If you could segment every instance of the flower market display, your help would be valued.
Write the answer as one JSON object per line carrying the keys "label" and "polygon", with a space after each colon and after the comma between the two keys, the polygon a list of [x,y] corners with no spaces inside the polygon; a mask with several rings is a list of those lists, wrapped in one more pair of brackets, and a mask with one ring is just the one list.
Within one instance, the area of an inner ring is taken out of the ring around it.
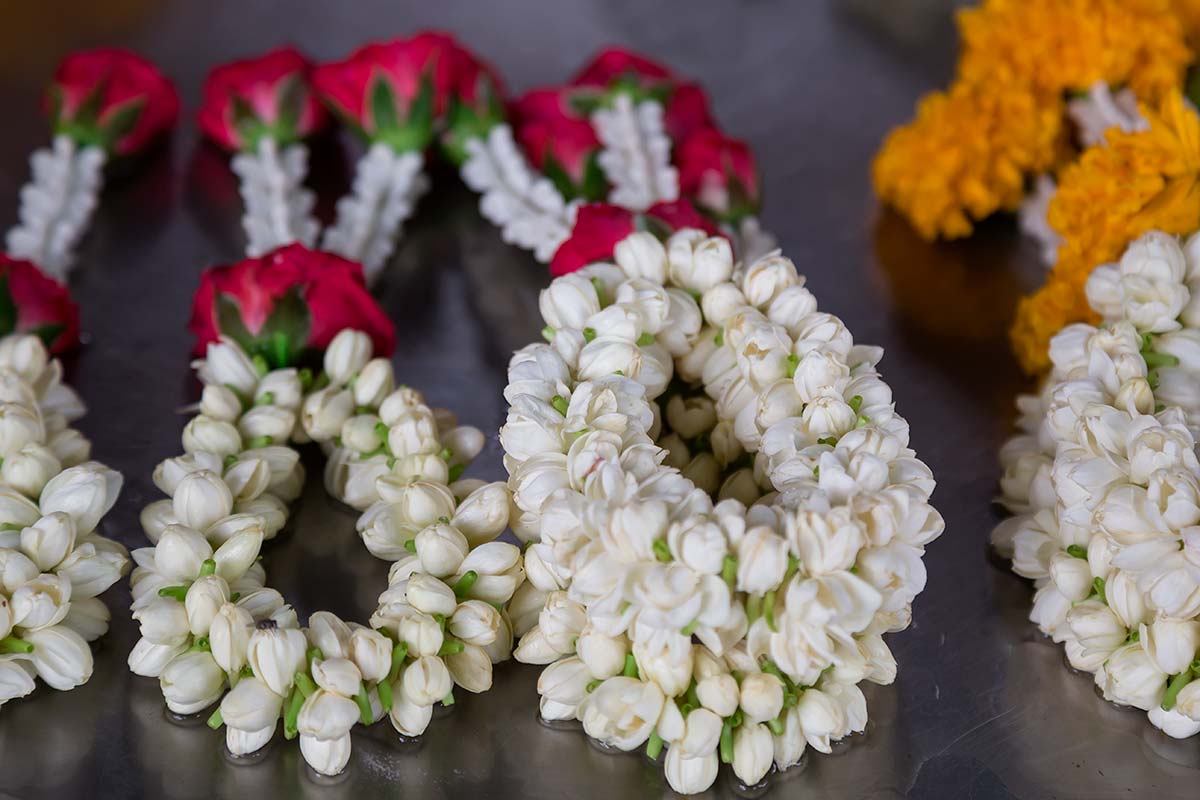
{"label": "flower market display", "polygon": [[34,180],[21,191],[20,222],[6,237],[7,252],[0,255],[0,705],[34,692],[38,680],[55,690],[68,691],[91,679],[94,659],[89,644],[107,633],[111,614],[99,596],[126,573],[130,562],[125,547],[97,532],[103,518],[116,502],[123,480],[119,473],[91,459],[91,444],[72,424],[86,413],[80,397],[63,382],[63,366],[54,355],[73,349],[80,341],[79,311],[64,285],[77,245],[96,206],[106,161],[134,155],[172,127],[179,106],[173,87],[152,64],[126,51],[104,49],[73,54],[60,64],[46,97],[56,136],[52,148],[36,152],[31,160]]}
{"label": "flower market display", "polygon": [[[934,477],[908,446],[908,428],[876,368],[883,350],[856,343],[840,319],[824,311],[757,221],[761,186],[749,148],[716,127],[701,87],[634,53],[604,50],[565,85],[535,89],[511,101],[495,71],[447,34],[423,33],[361,48],[342,61],[318,65],[290,46],[214,69],[204,83],[197,124],[211,143],[230,152],[244,203],[245,259],[204,270],[190,312],[200,390],[179,444],[152,473],[162,495],[140,510],[148,545],[129,552],[94,532],[120,490],[120,475],[88,460],[87,442],[67,425],[83,411],[50,355],[78,340],[78,316],[59,283],[95,200],[104,163],[145,145],[173,121],[179,102],[150,65],[105,51],[68,58],[51,95],[56,149],[38,155],[9,249],[44,266],[7,258],[0,295],[0,385],[9,387],[0,404],[0,700],[29,693],[35,675],[57,689],[85,681],[92,665],[86,642],[105,632],[109,613],[96,597],[132,565],[130,611],[141,635],[126,660],[133,674],[157,680],[169,714],[203,717],[235,757],[259,752],[281,732],[317,774],[338,775],[349,765],[354,726],[388,722],[404,738],[423,735],[439,705],[492,688],[494,664],[510,659],[541,665],[538,712],[544,720],[575,720],[601,744],[663,758],[667,783],[682,794],[707,790],[724,764],[748,787],[867,726],[862,680],[890,684],[898,666],[882,636],[906,628],[925,580],[924,549],[944,528],[929,500]],[[540,298],[546,342],[520,349],[509,364],[508,417],[499,435],[509,480],[489,483],[463,476],[487,439],[401,382],[391,362],[396,328],[370,292],[428,184],[427,167],[436,152],[455,165],[504,241],[528,250],[556,276]],[[359,513],[355,528],[368,552],[391,565],[370,618],[356,622],[320,610],[303,619],[271,583],[261,559],[266,542],[288,534],[291,507],[306,486],[300,447],[320,447],[327,493]],[[332,223],[323,230],[307,180],[308,139],[341,124],[360,136],[366,147]]]}
{"label": "flower market display", "polygon": [[605,258],[554,280],[540,297],[547,341],[517,351],[509,367],[509,415],[501,434],[514,502],[513,532],[530,543],[524,557],[528,583],[515,599],[516,660],[547,665],[538,682],[542,717],[580,720],[587,735],[622,751],[643,748],[654,759],[666,748],[666,780],[679,793],[697,793],[711,786],[723,761],[746,786],[797,763],[807,746],[828,754],[832,742],[865,729],[868,709],[859,682],[891,683],[897,665],[882,636],[910,625],[912,600],[925,586],[924,547],[943,531],[941,516],[927,503],[935,481],[908,447],[908,423],[894,412],[891,390],[875,370],[882,350],[856,343],[839,318],[821,311],[791,262],[775,252],[749,264],[734,261],[728,240],[685,226],[663,241],[646,231],[626,234]]}

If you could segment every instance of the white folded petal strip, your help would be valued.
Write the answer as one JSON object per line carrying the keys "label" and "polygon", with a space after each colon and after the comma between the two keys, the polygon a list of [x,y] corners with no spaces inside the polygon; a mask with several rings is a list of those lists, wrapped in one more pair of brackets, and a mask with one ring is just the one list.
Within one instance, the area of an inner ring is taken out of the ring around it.
{"label": "white folded petal strip", "polygon": [[94,662],[88,643],[106,634],[111,614],[99,596],[127,571],[130,557],[122,545],[96,533],[99,522],[117,500],[122,483],[120,474],[90,459],[90,443],[69,424],[83,415],[84,407],[76,393],[61,382],[62,368],[36,336],[16,334],[0,339],[0,607],[0,705],[33,692],[37,678],[56,690],[67,691],[89,681]]}
{"label": "white folded petal strip", "polygon": [[659,201],[675,201],[679,196],[678,173],[670,161],[671,143],[664,126],[664,107],[654,99],[637,100],[627,92],[618,92],[613,97],[611,105],[598,107],[591,115],[592,126],[603,147],[597,160],[611,186],[609,202],[636,211],[644,211]]}
{"label": "white folded petal strip", "polygon": [[[457,424],[448,412],[428,408],[418,392],[395,385],[390,361],[371,357],[370,339],[360,332],[340,332],[325,353],[324,372],[314,381],[297,369],[268,370],[229,340],[211,346],[195,367],[204,387],[198,413],[183,430],[184,455],[160,463],[154,482],[169,497],[146,506],[141,522],[153,545],[133,552],[132,607],[141,635],[128,660],[134,674],[158,678],[168,709],[180,715],[196,714],[220,703],[209,717],[210,727],[225,727],[227,749],[240,756],[263,748],[281,722],[286,739],[298,738],[303,757],[316,772],[333,775],[343,771],[351,754],[350,731],[356,723],[371,724],[386,716],[404,737],[423,734],[436,703],[453,704],[453,687],[479,693],[491,687],[492,664],[510,657],[512,637],[506,606],[525,578],[520,548],[494,539],[507,527],[511,497],[505,484],[459,479],[459,474],[484,445],[480,431]],[[357,528],[371,553],[394,564],[369,626],[344,621],[329,612],[313,613],[304,628],[280,593],[268,587],[259,556],[261,545],[285,528],[289,505],[304,487],[304,471],[292,442],[317,441],[329,455],[326,484],[336,498],[364,511]]]}
{"label": "white folded petal strip", "polygon": [[315,244],[320,225],[312,214],[316,197],[303,185],[307,172],[308,150],[304,144],[296,143],[281,147],[272,137],[264,136],[259,139],[254,149],[234,156],[231,169],[239,176],[239,187],[245,208],[241,223],[248,239],[247,254],[256,257],[289,243],[299,242],[310,248]]}
{"label": "white folded petal strip", "polygon": [[724,761],[747,786],[798,762],[806,746],[828,753],[832,742],[864,728],[868,714],[859,682],[891,683],[897,663],[881,636],[909,626],[912,601],[925,585],[924,547],[943,531],[943,520],[929,504],[934,478],[908,447],[908,424],[894,412],[891,390],[875,370],[883,351],[856,343],[838,317],[821,311],[791,262],[775,251],[747,266],[734,264],[727,239],[683,229],[663,244],[649,233],[634,233],[615,246],[615,263],[597,263],[553,281],[539,299],[548,343],[530,345],[513,355],[505,396],[511,407],[501,434],[514,502],[513,530],[526,541],[527,582],[518,588],[510,610],[519,661],[547,665],[539,680],[540,712],[545,719],[580,720],[587,735],[625,751],[644,746],[653,758],[666,746],[666,779],[677,792],[706,790]]}
{"label": "white folded petal strip", "polygon": [[48,275],[64,283],[75,256],[74,250],[96,207],[103,182],[103,170],[107,157],[103,148],[98,146],[81,146],[66,135],[55,136],[52,147],[37,150],[31,155],[32,181],[24,186],[20,195],[19,224],[9,231],[6,238],[6,248],[9,255],[34,262]]}
{"label": "white folded petal strip", "polygon": [[1030,619],[1047,635],[1064,646],[1069,664],[1092,675],[1107,700],[1146,711],[1152,724],[1178,739],[1200,733],[1200,467],[1195,439],[1200,425],[1200,237],[1194,236],[1182,246],[1174,236],[1152,231],[1130,244],[1118,263],[1096,267],[1086,285],[1089,304],[1102,321],[1097,325],[1071,324],[1054,337],[1049,348],[1053,367],[1038,394],[1019,397],[1018,431],[1002,448],[1001,503],[1014,515],[995,528],[992,541],[1018,574],[1032,580],[1036,589]]}

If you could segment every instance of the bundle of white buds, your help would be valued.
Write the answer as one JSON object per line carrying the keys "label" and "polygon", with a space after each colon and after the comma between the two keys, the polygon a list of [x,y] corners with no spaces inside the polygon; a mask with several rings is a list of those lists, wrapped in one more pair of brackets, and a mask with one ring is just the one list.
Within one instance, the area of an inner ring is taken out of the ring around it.
{"label": "bundle of white buds", "polygon": [[84,414],[83,405],[73,390],[61,383],[62,369],[36,336],[16,334],[0,339],[0,704],[33,692],[36,677],[57,690],[69,690],[89,680],[94,662],[88,644],[106,633],[111,615],[99,595],[120,579],[129,565],[125,547],[96,533],[97,525],[116,501],[122,482],[120,474],[88,459],[91,444],[68,424]]}
{"label": "bundle of white buds", "polygon": [[1019,431],[1002,449],[1001,503],[1013,513],[993,533],[993,543],[1036,588],[1031,618],[1045,634],[1064,644],[1069,663],[1091,674],[1107,700],[1147,711],[1150,723],[1178,739],[1200,734],[1200,484],[1195,438],[1200,428],[1200,234],[1181,245],[1174,236],[1152,231],[1130,244],[1118,263],[1096,267],[1086,285],[1089,304],[1103,320],[1099,325],[1069,324],[1050,342],[1052,369],[1038,395],[1019,397]]}
{"label": "bundle of white buds", "polygon": [[797,762],[806,746],[829,753],[831,742],[866,727],[866,707],[859,681],[890,683],[897,667],[881,635],[908,627],[913,599],[924,586],[923,547],[941,533],[944,523],[928,502],[935,482],[908,447],[908,424],[894,412],[890,390],[874,369],[882,351],[856,344],[838,318],[820,311],[791,262],[774,252],[745,267],[734,264],[727,239],[683,229],[663,243],[649,233],[634,233],[615,246],[615,264],[599,263],[555,280],[540,298],[548,342],[516,352],[509,368],[509,416],[501,432],[514,503],[513,530],[530,543],[524,558],[528,580],[510,604],[518,660],[548,665],[538,683],[543,717],[580,720],[587,734],[625,751],[643,746],[655,758],[667,746],[666,779],[677,792],[694,793],[710,787],[724,761],[747,786]]}
{"label": "bundle of white buds", "polygon": [[[227,749],[236,756],[255,752],[269,743],[282,717],[285,739],[299,738],[301,753],[313,770],[333,776],[346,768],[351,752],[350,731],[356,723],[373,724],[386,715],[404,736],[421,735],[437,702],[452,704],[454,684],[474,693],[490,689],[492,663],[510,655],[513,636],[505,607],[524,578],[520,548],[495,540],[507,526],[512,497],[506,484],[457,479],[457,472],[482,448],[482,435],[473,428],[455,427],[448,413],[431,411],[414,390],[393,388],[392,366],[386,359],[372,359],[369,337],[347,329],[336,336],[324,356],[324,372],[315,378],[293,369],[271,371],[230,340],[209,346],[206,359],[194,364],[205,386],[198,412],[183,431],[185,455],[160,463],[153,480],[170,497],[145,508],[142,523],[154,546],[134,551],[133,610],[142,635],[128,659],[133,673],[158,678],[169,710],[180,715],[197,714],[220,702],[208,718],[211,728],[225,727]],[[370,627],[345,622],[327,611],[312,614],[305,629],[278,591],[265,587],[265,573],[258,561],[260,547],[285,525],[289,503],[303,487],[304,473],[290,441],[319,441],[331,456],[325,479],[335,497],[367,510],[357,525],[372,554],[395,563]]]}
{"label": "bundle of white buds", "polygon": [[325,353],[323,377],[328,383],[305,398],[302,420],[305,435],[323,446],[328,456],[324,482],[330,494],[357,509],[365,510],[380,499],[376,481],[389,476],[399,482],[426,481],[445,485],[457,481],[465,469],[484,447],[484,437],[477,428],[458,425],[452,412],[428,407],[420,393],[406,386],[395,387],[393,367],[387,358],[372,357],[371,340],[364,334],[346,329],[336,336]]}

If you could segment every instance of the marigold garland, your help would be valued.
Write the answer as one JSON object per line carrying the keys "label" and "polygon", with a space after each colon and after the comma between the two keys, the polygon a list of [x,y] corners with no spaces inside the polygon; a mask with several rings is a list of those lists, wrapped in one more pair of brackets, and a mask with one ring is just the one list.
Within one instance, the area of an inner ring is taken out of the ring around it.
{"label": "marigold garland", "polygon": [[1071,148],[1062,147],[1066,94],[1086,90],[1097,82],[1130,86],[1141,100],[1157,104],[1165,92],[1180,86],[1191,56],[1182,19],[1191,18],[1189,3],[1174,5],[1166,0],[1071,0],[1047,4],[1021,0],[989,0],[978,8],[961,12],[957,18],[963,44],[956,82],[944,93],[933,93],[921,103],[915,120],[894,130],[886,139],[872,169],[877,195],[905,215],[925,238],[957,238],[971,234],[972,224],[997,210],[1014,210],[1024,193],[1025,178],[1070,160]]}
{"label": "marigold garland", "polygon": [[1049,367],[1048,346],[1050,338],[1070,322],[1097,322],[1083,290],[1088,276],[1096,266],[1116,259],[1131,240],[1152,229],[1182,235],[1200,226],[1200,118],[1177,91],[1165,98],[1157,114],[1144,107],[1141,113],[1151,122],[1148,130],[1130,134],[1110,130],[1106,145],[1092,147],[1074,164],[1066,166],[1060,176],[1059,188],[1049,208],[1049,224],[1065,239],[1045,286],[1019,304],[1011,335],[1014,349],[1023,367],[1032,374]]}

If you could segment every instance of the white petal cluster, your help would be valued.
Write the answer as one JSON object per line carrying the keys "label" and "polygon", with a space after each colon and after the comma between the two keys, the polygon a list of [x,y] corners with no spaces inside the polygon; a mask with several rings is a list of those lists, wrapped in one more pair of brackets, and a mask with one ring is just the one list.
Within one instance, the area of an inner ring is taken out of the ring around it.
{"label": "white petal cluster", "polygon": [[1071,666],[1092,673],[1106,699],[1146,711],[1152,724],[1180,739],[1200,732],[1200,463],[1196,454],[1200,396],[1200,237],[1194,236],[1181,246],[1174,236],[1152,231],[1131,243],[1119,262],[1096,268],[1086,285],[1090,305],[1103,319],[1099,326],[1076,324],[1065,327],[1050,343],[1052,370],[1038,395],[1020,397],[1018,431],[1002,448],[1001,502],[1014,514],[993,532],[993,543],[1036,588],[1031,618],[1054,641],[1063,643]]}
{"label": "white petal cluster", "polygon": [[21,190],[19,212],[20,224],[11,229],[6,236],[6,251],[13,257],[32,261],[51,277],[63,282],[74,262],[74,250],[96,207],[103,182],[103,169],[108,156],[102,146],[81,146],[67,135],[55,136],[52,148],[42,148],[33,153],[30,160],[34,179]]}
{"label": "white petal cluster", "polygon": [[481,194],[480,210],[484,217],[500,228],[503,241],[532,251],[537,259],[544,263],[550,260],[561,243],[570,236],[579,203],[566,201],[550,179],[533,170],[514,141],[511,127],[505,122],[493,126],[484,137],[475,137],[466,141],[467,158],[460,170],[464,181],[471,189]]}
{"label": "white petal cluster", "polygon": [[325,230],[322,241],[324,249],[362,263],[369,284],[376,280],[384,264],[390,256],[401,233],[403,224],[415,211],[416,203],[429,187],[429,179],[424,173],[424,155],[419,152],[400,152],[388,144],[375,142],[357,163],[352,192],[337,201],[337,223]]}
{"label": "white petal cluster", "polygon": [[[326,350],[323,373],[314,381],[296,369],[270,370],[229,340],[213,344],[195,367],[204,385],[198,414],[184,427],[184,455],[160,463],[153,480],[169,497],[146,506],[141,522],[153,545],[133,552],[132,611],[142,633],[128,660],[134,674],[158,678],[169,711],[190,716],[220,704],[208,719],[212,728],[225,727],[226,747],[237,756],[256,752],[272,738],[281,719],[285,739],[298,738],[303,758],[315,771],[332,776],[346,768],[351,752],[350,731],[356,723],[372,724],[387,716],[404,736],[421,735],[436,703],[452,704],[455,684],[472,693],[490,689],[492,663],[511,656],[513,634],[506,607],[525,579],[521,549],[495,540],[508,524],[512,496],[506,484],[457,479],[457,474],[482,448],[482,436],[476,429],[456,426],[448,413],[430,410],[414,390],[395,389],[391,363],[373,356],[368,336],[343,330]],[[259,555],[263,542],[280,532],[305,480],[298,454],[290,442],[319,440],[331,454],[326,480],[335,496],[367,511],[357,525],[371,553],[394,563],[370,627],[344,621],[326,611],[312,614],[305,629],[279,592],[266,586]]]}
{"label": "white petal cluster", "polygon": [[303,185],[307,172],[308,150],[302,142],[282,147],[272,136],[262,136],[254,150],[240,153],[234,156],[230,165],[239,178],[239,188],[245,208],[241,223],[248,239],[247,254],[254,258],[289,243],[299,242],[310,248],[315,244],[320,225],[313,215],[315,195]]}
{"label": "white petal cluster", "polygon": [[748,266],[734,264],[727,240],[684,229],[663,243],[648,233],[634,233],[615,247],[615,264],[597,263],[554,281],[540,298],[548,342],[523,348],[509,362],[508,418],[500,433],[513,496],[512,529],[529,543],[524,559],[527,578],[510,605],[518,661],[548,665],[539,680],[540,712],[547,719],[579,719],[589,735],[626,751],[645,745],[652,756],[667,747],[666,775],[675,790],[692,794],[710,786],[722,761],[748,786],[798,761],[806,746],[829,753],[831,742],[865,728],[866,708],[859,681],[892,682],[897,666],[881,635],[908,627],[913,597],[924,587],[923,547],[943,531],[941,516],[927,503],[935,482],[908,447],[908,424],[894,412],[890,390],[874,369],[882,351],[856,344],[838,318],[820,311],[791,262],[774,251]]}
{"label": "white petal cluster", "polygon": [[591,124],[604,147],[598,155],[598,163],[612,187],[609,194],[609,203],[636,211],[643,211],[660,201],[673,201],[679,197],[678,173],[670,160],[671,142],[664,127],[664,107],[655,99],[636,100],[627,91],[613,94],[611,105],[598,107],[591,115]]}
{"label": "white petal cluster", "polygon": [[88,459],[91,444],[68,424],[85,413],[78,395],[61,382],[62,369],[59,361],[50,359],[41,341],[35,336],[13,335],[0,339],[0,703],[27,695],[35,688],[35,677],[57,690],[70,690],[89,680],[94,664],[89,644],[107,632],[110,613],[99,595],[119,580],[130,564],[126,548],[96,532],[99,522],[116,501],[123,481],[120,474]]}

